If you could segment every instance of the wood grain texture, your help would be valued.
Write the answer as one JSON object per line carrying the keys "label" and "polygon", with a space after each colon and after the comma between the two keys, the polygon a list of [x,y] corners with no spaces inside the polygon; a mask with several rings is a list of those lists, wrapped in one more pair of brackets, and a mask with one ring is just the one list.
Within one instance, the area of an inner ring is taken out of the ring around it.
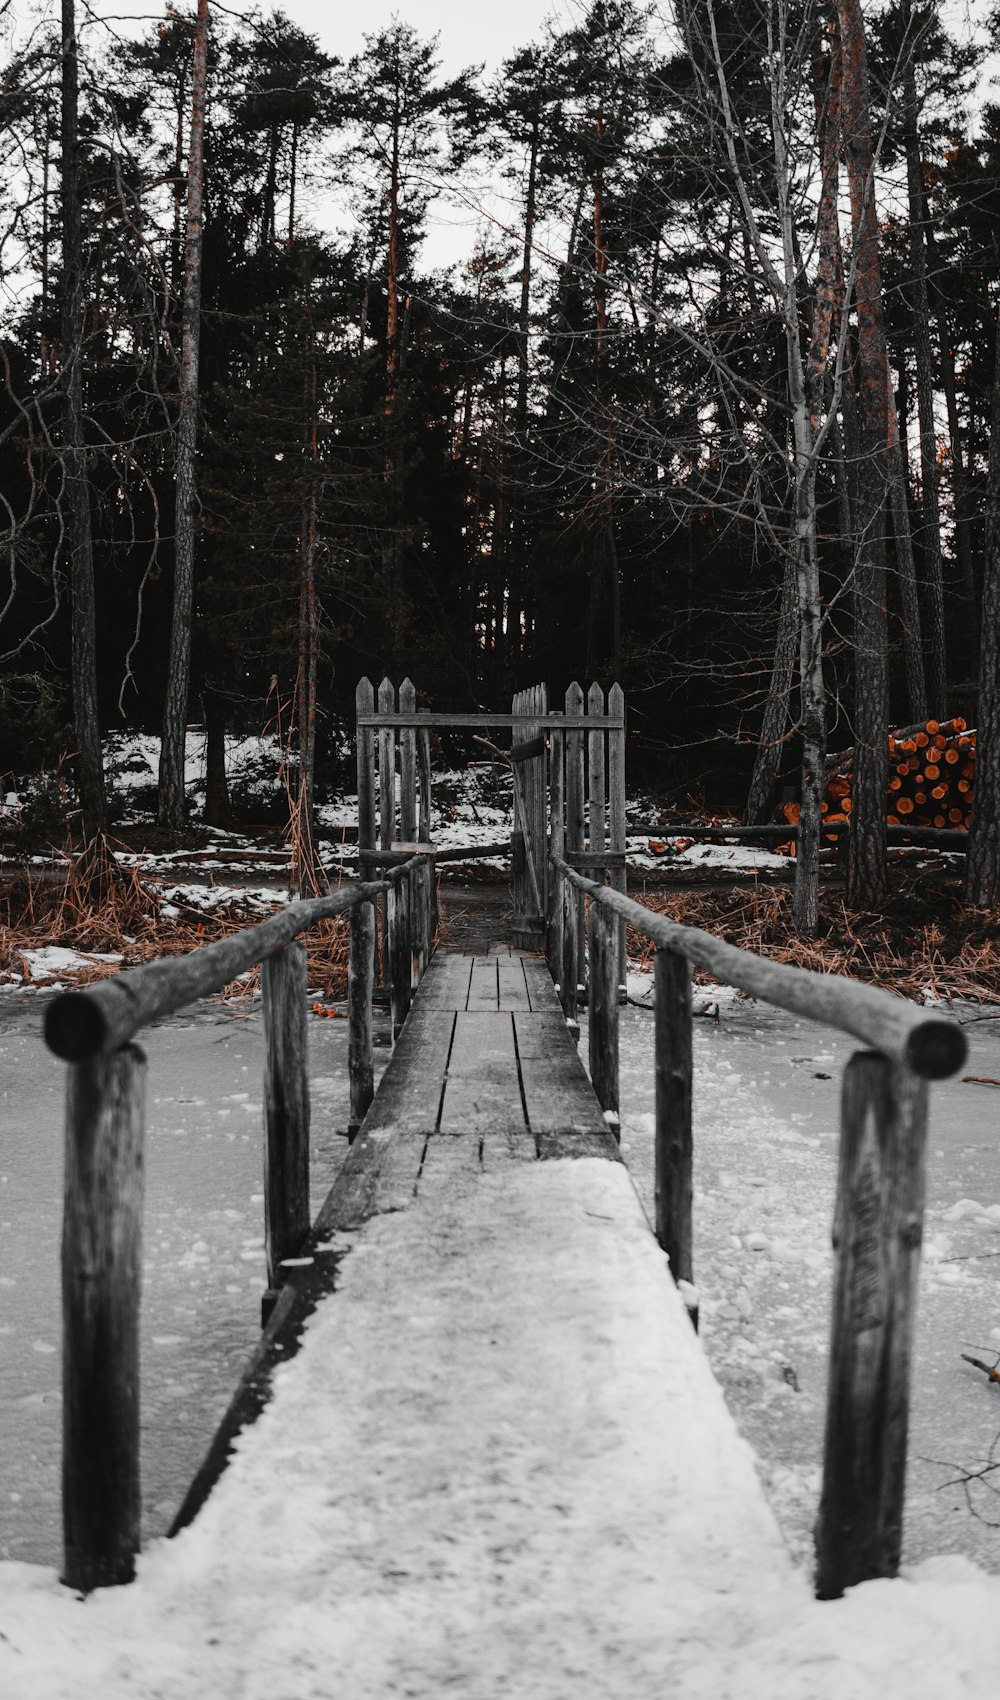
{"label": "wood grain texture", "polygon": [[409,1134],[427,1134],[433,1131],[437,1123],[456,1017],[450,1010],[415,1005],[397,1043],[359,1135],[396,1131]]}
{"label": "wood grain texture", "polygon": [[308,1047],[307,952],[297,940],[262,963],[261,979],[265,1041],[264,1135],[265,1246],[269,1289],[275,1290],[284,1279],[281,1260],[296,1255],[310,1227],[309,1179],[310,1121]]}
{"label": "wood grain texture", "polygon": [[356,904],[351,910],[348,985],[348,1051],[350,1094],[349,1136],[353,1138],[367,1113],[374,1096],[372,1007],[375,957],[375,915],[373,903]]}
{"label": "wood grain texture", "polygon": [[481,1137],[487,1131],[502,1132],[511,1128],[523,1128],[525,1124],[512,1017],[510,1013],[470,1011],[456,1015],[455,1032],[443,1098],[440,1125],[441,1135]]}
{"label": "wood grain texture", "polygon": [[358,840],[362,877],[370,877],[373,869],[365,863],[364,851],[375,849],[376,839],[375,760],[375,732],[360,726],[361,717],[374,711],[374,688],[369,679],[361,678],[356,689],[356,712],[359,724],[356,737],[358,804]]}
{"label": "wood grain texture", "polygon": [[530,1005],[522,958],[512,957],[508,954],[504,957],[496,958],[497,968],[498,1006],[502,1010],[530,1010]]}
{"label": "wood grain texture", "polygon": [[[413,728],[402,728],[399,734],[400,772],[399,836],[405,843],[414,839],[417,829],[417,800],[416,733]],[[415,713],[416,705],[416,691],[412,682],[407,676],[402,682],[399,689],[399,707],[404,714]]]}
{"label": "wood grain texture", "polygon": [[474,958],[470,955],[458,955],[439,951],[432,959],[421,981],[415,1002],[422,1008],[438,1008],[456,1011],[465,1009],[467,1005]]}
{"label": "wood grain texture", "polygon": [[63,1439],[62,1498],[64,1549],[63,1581],[80,1592],[131,1581],[141,1540],[139,1328],[142,1279],[142,1233],[145,1058],[139,1047],[131,1047],[72,1066],[68,1071],[62,1252],[63,1370]]}
{"label": "wood grain texture", "polygon": [[591,1081],[602,1110],[617,1113],[619,1105],[618,970],[613,917],[603,905],[592,902],[587,913],[590,948],[590,980],[588,1014],[588,1050]]}
{"label": "wood grain texture", "polygon": [[667,1254],[674,1279],[693,1283],[692,1003],[690,966],[683,958],[661,948],[655,952],[655,1229],[659,1244]]}
{"label": "wood grain texture", "polygon": [[514,1019],[521,1083],[529,1125],[535,1135],[552,1134],[605,1136],[608,1131],[603,1115],[560,1012],[551,1016],[514,1014]]}
{"label": "wood grain texture", "polygon": [[487,957],[474,957],[466,1007],[469,1011],[496,1011],[498,1007],[498,961]]}
{"label": "wood grain texture", "polygon": [[[627,890],[627,875],[625,865],[626,817],[625,733],[623,728],[608,732],[608,845],[614,859],[611,863],[611,886],[624,896]],[[616,939],[618,983],[623,992],[627,982],[625,923],[616,917]],[[616,683],[608,690],[607,709],[609,717],[624,719],[625,703],[622,687]]]}
{"label": "wood grain texture", "polygon": [[525,956],[521,961],[531,1010],[557,1012],[561,1007],[552,977],[546,964],[542,958]]}
{"label": "wood grain texture", "polygon": [[841,1106],[841,1141],[833,1235],[835,1268],[822,1495],[816,1533],[816,1593],[822,1599],[838,1598],[846,1588],[871,1578],[895,1576],[900,1562],[909,1410],[910,1368],[924,1206],[927,1105],[927,1085],[883,1056],[867,1052],[852,1055],[844,1071]]}

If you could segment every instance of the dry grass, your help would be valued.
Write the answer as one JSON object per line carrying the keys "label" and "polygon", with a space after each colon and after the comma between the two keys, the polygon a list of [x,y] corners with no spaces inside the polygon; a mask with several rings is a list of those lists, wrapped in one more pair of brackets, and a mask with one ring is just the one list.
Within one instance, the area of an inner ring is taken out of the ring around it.
{"label": "dry grass", "polygon": [[[163,915],[164,899],[155,882],[117,866],[106,842],[90,846],[56,874],[25,871],[0,884],[0,971],[30,979],[22,953],[54,945],[82,952],[121,954],[122,964],[86,963],[59,977],[83,984],[160,957],[182,954],[233,934],[266,918],[257,907],[239,900],[207,910],[183,905],[174,894],[169,905],[180,913]],[[309,985],[329,1000],[346,995],[350,923],[344,915],[319,924],[303,937],[309,952]],[[259,971],[222,989],[221,996],[250,995],[259,985]],[[281,905],[276,892],[275,910]]]}
{"label": "dry grass", "polygon": [[[943,1000],[964,999],[1000,1004],[1000,916],[965,908],[955,894],[922,891],[917,880],[905,880],[881,913],[850,912],[839,895],[821,896],[821,928],[815,940],[796,937],[791,924],[792,892],[778,888],[743,891],[648,893],[637,899],[650,909],[681,924],[700,927],[740,947],[787,965],[847,975],[918,1000],[928,993]],[[649,942],[629,928],[629,954],[646,962],[653,951]]]}

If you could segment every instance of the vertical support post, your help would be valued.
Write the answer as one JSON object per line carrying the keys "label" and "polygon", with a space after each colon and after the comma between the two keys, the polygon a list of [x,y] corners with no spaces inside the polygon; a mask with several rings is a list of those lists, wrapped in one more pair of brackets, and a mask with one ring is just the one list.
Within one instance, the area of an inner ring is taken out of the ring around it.
{"label": "vertical support post", "polygon": [[[375,734],[373,728],[356,728],[358,811],[359,873],[362,880],[372,879],[374,872],[374,865],[365,853],[376,848],[375,825]],[[375,693],[371,682],[366,677],[361,679],[356,688],[356,713],[358,717],[373,714],[375,709]]]}
{"label": "vertical support post", "polygon": [[[430,734],[427,729],[421,729],[418,736],[419,807],[418,838],[421,843],[431,843],[432,796]],[[436,868],[433,860],[429,860],[425,875],[427,886],[427,938],[424,965],[425,969],[431,957],[437,922],[437,891]]]}
{"label": "vertical support post", "polygon": [[[611,850],[624,856],[626,838],[625,730],[608,728],[608,789],[609,845]],[[626,995],[627,971],[627,950],[626,925],[622,918],[616,917],[618,964],[619,998],[623,1001]],[[624,717],[625,700],[622,688],[617,682],[608,690],[607,715]],[[610,882],[613,888],[626,896],[627,890],[627,877],[625,867],[611,869]]]}
{"label": "vertical support post", "polygon": [[367,900],[354,904],[350,911],[350,934],[348,995],[350,1106],[348,1133],[352,1143],[374,1097],[372,999],[374,977],[375,912],[373,901]]}
{"label": "vertical support post", "polygon": [[[380,728],[378,735],[379,769],[379,848],[384,853],[390,851],[395,837],[395,731],[391,728]],[[389,940],[392,894],[390,890],[382,898],[382,984],[389,984],[391,951]],[[379,714],[393,714],[395,709],[395,691],[392,683],[386,676],[380,683],[378,694]]]}
{"label": "vertical support post", "polygon": [[[589,725],[586,733],[587,753],[587,772],[589,797],[588,830],[590,853],[597,859],[606,850],[605,819],[605,755],[604,692],[597,682],[591,684],[587,699],[587,718],[595,723],[592,729]],[[596,862],[588,871],[589,876],[600,884],[605,884],[605,869]],[[590,977],[593,981],[593,964],[591,960]]]}
{"label": "vertical support post", "polygon": [[846,1588],[868,1579],[895,1576],[900,1560],[908,1428],[910,1364],[924,1204],[927,1084],[876,1052],[858,1052],[850,1058],[844,1072],[841,1105],[841,1139],[833,1237],[835,1252],[834,1293],[822,1493],[816,1535],[816,1594],[821,1599],[838,1598]]}
{"label": "vertical support post", "polygon": [[578,931],[579,895],[576,890],[564,876],[560,876],[559,884],[563,908],[563,953],[561,967],[561,998],[563,1011],[573,1039],[579,1039],[578,1006],[578,978],[579,936]]}
{"label": "vertical support post", "polygon": [[[563,732],[553,731],[550,738],[549,836],[548,842],[551,855],[563,858],[565,846],[564,795],[565,758],[565,738]],[[548,900],[546,934],[546,957],[553,977],[562,987],[563,965],[563,877],[549,864],[548,873]]]}
{"label": "vertical support post", "polygon": [[391,984],[391,1014],[394,1043],[398,1037],[409,1010],[411,997],[410,894],[408,875],[394,873],[388,897],[389,919],[389,956]]}
{"label": "vertical support post", "polygon": [[[399,836],[402,841],[408,843],[415,840],[417,828],[416,762],[416,731],[412,728],[401,728],[399,736],[400,754],[400,787]],[[407,676],[401,684],[399,691],[399,709],[401,714],[414,714],[416,710],[416,691],[412,682]]]}
{"label": "vertical support post", "polygon": [[265,1323],[284,1277],[281,1267],[282,1259],[296,1255],[310,1228],[309,1175],[310,1114],[308,1068],[307,950],[296,939],[261,963],[261,978],[265,1040],[264,1109],[265,1146],[264,1159],[265,1231],[268,1289],[264,1302]]}
{"label": "vertical support post", "polygon": [[[549,879],[547,848],[548,811],[547,806],[549,781],[547,753],[530,761],[529,804],[532,842],[541,912],[537,923],[535,949],[544,950],[548,903],[547,899]],[[547,713],[548,701],[547,686],[543,683],[533,688],[534,709],[537,714],[543,716]],[[530,736],[536,738],[543,730],[537,719],[532,725]]]}
{"label": "vertical support post", "polygon": [[621,1138],[618,1122],[619,1098],[619,1010],[617,992],[617,962],[613,926],[614,917],[600,901],[592,898],[589,907],[590,973],[590,992],[588,1022],[588,1043],[591,1080],[601,1108],[613,1118],[610,1124],[617,1140]]}
{"label": "vertical support post", "polygon": [[63,1441],[62,1496],[64,1543],[63,1582],[81,1592],[132,1581],[141,1536],[139,1323],[142,1274],[142,1230],[145,1055],[136,1045],[129,1045],[111,1054],[72,1065],[68,1069],[62,1263],[63,1357]]}
{"label": "vertical support post", "polygon": [[[681,955],[660,946],[655,953],[655,1227],[658,1242],[667,1255],[675,1282],[693,1287],[692,1001],[690,965]],[[698,1312],[693,1293],[684,1295],[693,1324],[697,1328]]]}
{"label": "vertical support post", "polygon": [[[584,845],[584,732],[576,729],[566,733],[566,772],[565,783],[566,805],[566,850],[582,852]],[[586,977],[585,938],[585,899],[583,893],[567,887],[566,900],[575,907],[575,917],[568,929],[576,944],[577,956],[574,971],[573,1014],[575,1019],[577,1000],[577,988],[584,986]],[[580,684],[575,681],[566,689],[565,712],[567,717],[581,718],[584,711],[584,695]]]}

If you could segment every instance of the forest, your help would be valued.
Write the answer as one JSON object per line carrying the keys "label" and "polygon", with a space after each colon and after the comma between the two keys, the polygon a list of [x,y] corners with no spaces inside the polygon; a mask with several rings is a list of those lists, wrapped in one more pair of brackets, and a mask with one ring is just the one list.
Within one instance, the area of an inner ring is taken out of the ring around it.
{"label": "forest", "polygon": [[[956,812],[969,830],[965,898],[991,908],[1000,890],[1000,480],[998,290],[1000,120],[986,72],[1000,41],[1000,11],[959,40],[940,5],[921,0],[678,0],[668,13],[631,0],[598,0],[546,24],[494,73],[441,74],[439,47],[398,18],[349,60],[330,55],[282,12],[175,6],[126,37],[65,0],[29,9],[0,5],[2,388],[0,395],[0,774],[58,773],[82,843],[108,825],[101,738],[118,726],[160,733],[159,825],[184,830],[183,728],[199,720],[209,735],[207,818],[226,821],[225,732],[280,725],[298,776],[294,806],[308,814],[352,714],[358,677],[412,676],[425,708],[508,708],[512,692],[539,679],[620,682],[629,707],[629,767],[671,796],[767,823],[781,795],[796,796],[795,927],[814,932],[827,779],[850,750],[848,902],[876,908],[887,893],[887,814],[914,739],[975,732],[975,783]],[[443,196],[476,208],[489,181],[461,266],[435,269],[424,257],[428,212]]]}

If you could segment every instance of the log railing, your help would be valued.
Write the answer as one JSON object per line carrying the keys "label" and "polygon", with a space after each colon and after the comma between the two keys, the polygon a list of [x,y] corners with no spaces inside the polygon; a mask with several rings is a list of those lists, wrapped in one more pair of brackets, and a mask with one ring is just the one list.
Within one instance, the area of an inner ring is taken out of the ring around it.
{"label": "log railing", "polygon": [[568,1022],[576,1019],[579,899],[589,897],[589,1064],[595,1092],[613,1124],[618,1116],[618,937],[626,923],[655,945],[655,1231],[697,1327],[692,1251],[692,1098],[691,967],[702,967],[715,979],[800,1016],[838,1028],[865,1043],[845,1065],[841,1102],[839,1167],[833,1229],[835,1265],[822,1493],[816,1532],[816,1594],[831,1599],[862,1580],[896,1575],[900,1559],[908,1423],[910,1366],[924,1203],[928,1082],[958,1073],[967,1055],[966,1035],[953,1020],[846,977],[784,966],[735,947],[700,929],[679,925],[575,871],[553,844],[551,859],[558,887],[549,938],[549,956]]}
{"label": "log railing", "polygon": [[287,1261],[294,1258],[310,1228],[307,953],[298,936],[322,921],[349,911],[349,1015],[350,1135],[355,1134],[374,1096],[372,1007],[375,978],[376,900],[386,899],[389,925],[383,952],[390,984],[394,1036],[398,1033],[433,947],[434,849],[394,844],[385,853],[385,878],[348,885],[333,895],[291,904],[273,918],[183,956],[159,960],[55,997],[45,1012],[45,1041],[68,1066],[62,1272],[63,1334],[63,1581],[79,1591],[131,1581],[140,1544],[139,1330],[141,1288],[145,1055],[133,1041],[147,1023],[219,991],[241,973],[261,963],[265,1057],[264,1098],[264,1200],[267,1289],[262,1306],[265,1321],[277,1299]]}

